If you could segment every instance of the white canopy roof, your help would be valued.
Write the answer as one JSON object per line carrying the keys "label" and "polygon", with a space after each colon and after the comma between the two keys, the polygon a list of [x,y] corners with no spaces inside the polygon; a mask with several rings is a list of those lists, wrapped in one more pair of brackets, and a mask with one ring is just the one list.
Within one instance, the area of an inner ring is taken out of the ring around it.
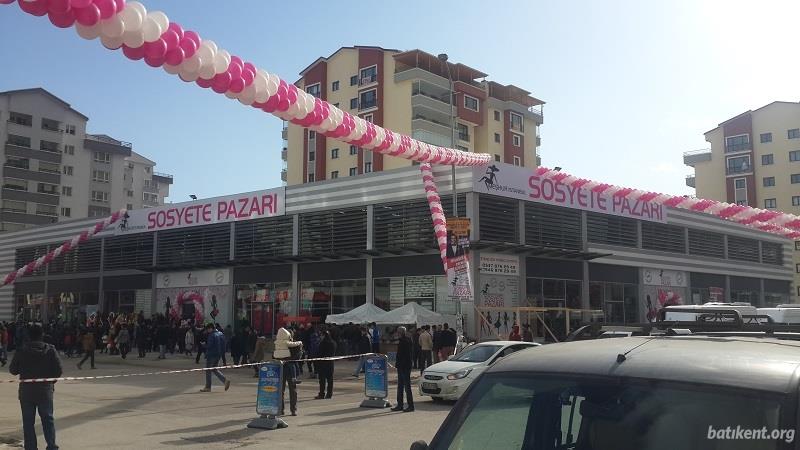
{"label": "white canopy roof", "polygon": [[374,321],[378,324],[384,325],[393,324],[416,324],[417,326],[428,325],[439,325],[446,323],[455,326],[456,320],[456,316],[440,314],[427,309],[415,302],[409,302],[404,306],[385,313]]}
{"label": "white canopy roof", "polygon": [[346,324],[350,323],[357,324],[376,322],[378,318],[387,312],[371,303],[366,303],[345,313],[329,315],[326,318],[325,322],[331,324]]}

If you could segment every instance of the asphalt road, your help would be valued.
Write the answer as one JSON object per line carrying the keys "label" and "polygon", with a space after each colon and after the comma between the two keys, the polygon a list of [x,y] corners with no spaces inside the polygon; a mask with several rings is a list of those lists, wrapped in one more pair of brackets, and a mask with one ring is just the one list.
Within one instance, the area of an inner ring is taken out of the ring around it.
{"label": "asphalt road", "polygon": [[[249,367],[224,372],[232,381],[232,387],[226,393],[215,377],[212,393],[200,393],[204,380],[203,372],[86,381],[60,382],[56,385],[55,408],[58,445],[65,449],[151,449],[181,447],[208,449],[276,445],[284,449],[407,449],[414,440],[430,441],[451,408],[451,404],[434,404],[428,399],[417,399],[415,413],[402,413],[359,407],[364,392],[363,377],[357,381],[349,375],[354,370],[355,362],[337,362],[333,399],[314,400],[319,388],[316,380],[305,378],[299,387],[298,417],[285,417],[288,428],[270,431],[246,428],[247,423],[254,418],[257,383]],[[62,358],[66,376],[123,374],[198,367],[192,357],[174,356],[160,362],[154,353],[140,361],[134,355],[123,361],[119,356],[97,355],[97,370],[77,370],[77,359]],[[0,382],[0,448],[15,448],[21,437],[21,419],[17,399],[17,384]],[[393,404],[396,393],[395,376],[390,375],[390,400]],[[37,429],[40,449],[45,447],[38,419]],[[11,375],[4,371],[0,380],[12,379]]]}

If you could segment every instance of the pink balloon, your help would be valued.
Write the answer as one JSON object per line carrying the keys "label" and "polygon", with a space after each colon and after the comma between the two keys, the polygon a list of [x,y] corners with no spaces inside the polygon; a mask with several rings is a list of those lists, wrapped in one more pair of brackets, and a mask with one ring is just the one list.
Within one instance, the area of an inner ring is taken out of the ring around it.
{"label": "pink balloon", "polygon": [[184,51],[179,47],[171,49],[167,52],[165,58],[165,62],[173,66],[176,66],[182,63],[185,58]]}
{"label": "pink balloon", "polygon": [[100,12],[100,17],[102,21],[109,18],[116,14],[117,10],[117,6],[114,0],[95,0],[93,5],[96,5]]}
{"label": "pink balloon", "polygon": [[179,47],[180,42],[180,38],[176,32],[172,30],[168,30],[161,35],[161,39],[166,42],[168,51]]}
{"label": "pink balloon", "polygon": [[161,67],[164,63],[165,62],[163,57],[154,57],[146,55],[145,55],[144,59],[147,64],[152,67]]}
{"label": "pink balloon", "polygon": [[234,63],[233,58],[235,57],[231,57],[231,62],[228,67],[227,71],[231,73],[231,75],[235,78],[240,77],[242,74],[242,68],[241,66]]}
{"label": "pink balloon", "polygon": [[63,15],[71,10],[71,5],[69,0],[49,0],[48,5],[48,12],[53,13],[59,15]]}
{"label": "pink balloon", "polygon": [[188,38],[184,37],[179,43],[179,47],[183,50],[185,58],[189,58],[193,56],[197,50],[197,47],[194,41]]}
{"label": "pink balloon", "polygon": [[148,56],[152,59],[161,59],[163,60],[167,52],[167,45],[162,38],[153,42],[147,43],[144,44],[145,52],[145,56]]}
{"label": "pink balloon", "polygon": [[196,32],[189,30],[188,31],[184,31],[184,38],[189,39],[193,41],[195,45],[195,48],[199,48],[201,41],[200,37]]}
{"label": "pink balloon", "polygon": [[218,85],[212,85],[212,90],[217,93],[222,94],[226,92],[228,90],[223,87],[224,86]]}
{"label": "pink balloon", "polygon": [[288,90],[287,99],[289,100],[290,104],[293,104],[297,102],[298,95],[297,92],[297,88],[294,84],[290,84]]}
{"label": "pink balloon", "polygon": [[265,103],[263,109],[266,112],[273,112],[277,108],[280,99],[278,95],[274,95],[270,97],[269,97]]}
{"label": "pink balloon", "polygon": [[210,88],[212,85],[212,79],[207,79],[199,78],[195,81],[197,85],[203,88]]}
{"label": "pink balloon", "polygon": [[288,99],[286,98],[282,98],[278,105],[276,109],[283,112],[284,111],[288,110],[290,104]]}
{"label": "pink balloon", "polygon": [[72,26],[75,22],[75,15],[70,11],[66,13],[58,14],[52,12],[48,13],[48,17],[52,24],[60,28],[67,28]]}
{"label": "pink balloon", "polygon": [[122,11],[125,8],[126,0],[114,0],[116,13],[118,13]]}
{"label": "pink balloon", "polygon": [[0,0],[0,4],[10,4],[14,2],[16,0]]}
{"label": "pink balloon", "polygon": [[125,56],[132,60],[140,60],[145,57],[145,53],[144,46],[138,47],[130,47],[126,45],[123,45],[122,49]]}
{"label": "pink balloon", "polygon": [[243,70],[249,70],[253,72],[255,75],[256,71],[256,68],[253,63],[249,62],[245,62],[243,65]]}
{"label": "pink balloon", "polygon": [[179,41],[183,39],[184,37],[184,31],[182,27],[178,24],[174,22],[170,22],[169,27],[168,25],[168,30],[174,31],[178,36],[179,37]]}
{"label": "pink balloon", "polygon": [[92,4],[92,0],[70,0],[71,7],[76,9],[85,8]]}
{"label": "pink balloon", "polygon": [[76,21],[82,25],[87,26],[92,26],[96,24],[100,21],[101,16],[99,7],[93,3],[88,6],[83,8],[77,9],[73,9],[75,15]]}
{"label": "pink balloon", "polygon": [[231,81],[230,85],[229,90],[235,93],[239,93],[243,91],[245,87],[245,81],[241,78],[235,78]]}
{"label": "pink balloon", "polygon": [[244,67],[244,64],[240,57],[239,57],[235,55],[231,55],[231,64],[234,64],[242,68]]}
{"label": "pink balloon", "polygon": [[224,72],[219,74],[218,74],[212,78],[212,87],[219,87],[223,92],[227,91],[231,83],[232,79],[230,72]]}
{"label": "pink balloon", "polygon": [[246,68],[242,71],[241,75],[241,79],[242,78],[246,86],[248,86],[253,83],[253,82],[255,78],[255,72]]}
{"label": "pink balloon", "polygon": [[44,0],[37,0],[33,2],[28,2],[23,0],[18,2],[20,9],[29,14],[40,17],[46,15],[48,12],[48,3]]}

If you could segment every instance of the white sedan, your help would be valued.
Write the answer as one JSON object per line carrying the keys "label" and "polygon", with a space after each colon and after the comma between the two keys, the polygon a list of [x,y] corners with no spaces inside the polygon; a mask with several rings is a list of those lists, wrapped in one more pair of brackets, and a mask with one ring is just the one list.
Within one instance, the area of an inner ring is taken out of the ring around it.
{"label": "white sedan", "polygon": [[520,350],[532,348],[541,345],[536,343],[513,341],[492,341],[476,344],[468,347],[458,354],[448,360],[432,365],[424,370],[419,385],[419,395],[424,396],[431,396],[434,401],[443,400],[457,400],[474,380],[485,370],[499,359]]}

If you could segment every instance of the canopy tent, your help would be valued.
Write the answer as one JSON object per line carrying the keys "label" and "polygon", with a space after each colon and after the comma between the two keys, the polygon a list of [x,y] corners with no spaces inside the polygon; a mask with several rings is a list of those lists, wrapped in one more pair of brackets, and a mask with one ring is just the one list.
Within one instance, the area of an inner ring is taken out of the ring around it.
{"label": "canopy tent", "polygon": [[359,324],[377,322],[377,319],[387,312],[371,303],[366,303],[350,311],[340,314],[327,315],[325,322],[331,324],[346,324],[350,323]]}
{"label": "canopy tent", "polygon": [[409,302],[404,306],[385,313],[374,321],[378,324],[382,325],[397,324],[416,324],[417,326],[428,325],[439,325],[447,323],[455,328],[456,320],[456,316],[440,314],[427,309],[415,302]]}

